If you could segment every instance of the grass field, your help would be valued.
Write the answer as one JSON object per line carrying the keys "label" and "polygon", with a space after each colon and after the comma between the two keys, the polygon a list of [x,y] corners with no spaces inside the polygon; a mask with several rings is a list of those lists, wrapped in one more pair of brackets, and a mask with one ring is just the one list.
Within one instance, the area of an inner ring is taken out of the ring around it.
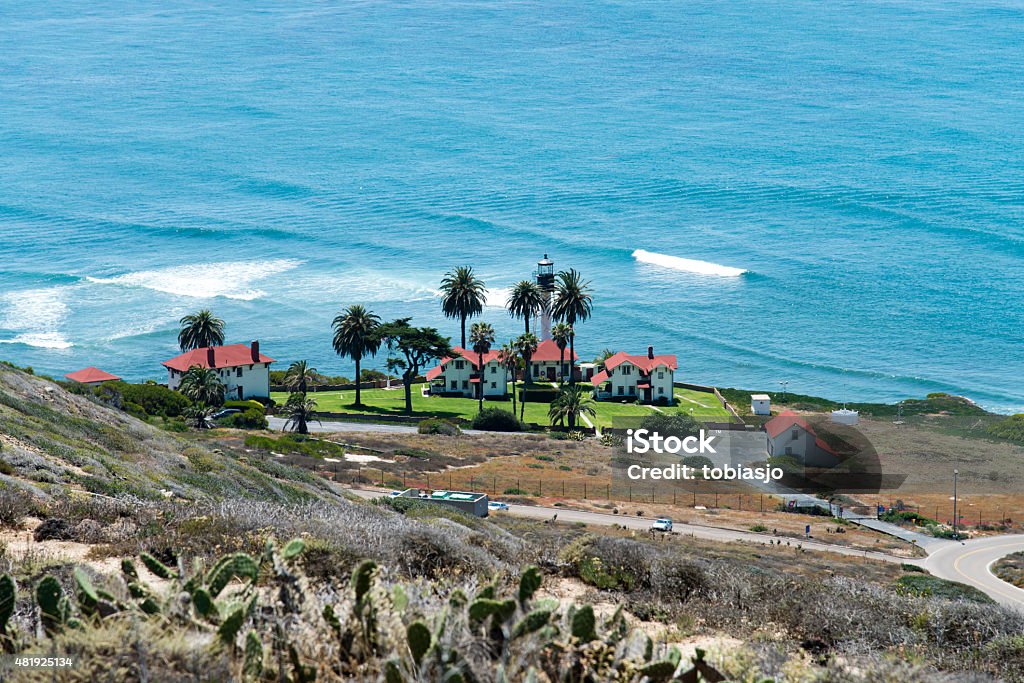
{"label": "grass field", "polygon": [[[376,413],[384,415],[404,415],[404,392],[401,387],[394,389],[367,389],[362,391],[362,400],[365,405],[357,409],[353,406],[355,391],[335,391],[311,392],[309,396],[317,401],[318,409],[325,412],[350,413]],[[475,399],[433,396],[424,398],[420,391],[422,385],[415,385],[412,396],[414,416],[419,417],[464,418],[470,421],[479,409]],[[665,409],[670,411],[694,409],[692,414],[699,419],[726,419],[728,415],[712,394],[676,388],[678,406]],[[633,403],[620,403],[607,401],[596,403],[597,417],[593,422],[600,427],[612,426],[615,417],[642,417],[652,413],[654,408]],[[528,422],[548,424],[548,403],[526,403],[524,419]],[[485,406],[513,409],[510,401],[485,401]],[[287,399],[287,393],[273,393],[272,398],[280,404]]]}

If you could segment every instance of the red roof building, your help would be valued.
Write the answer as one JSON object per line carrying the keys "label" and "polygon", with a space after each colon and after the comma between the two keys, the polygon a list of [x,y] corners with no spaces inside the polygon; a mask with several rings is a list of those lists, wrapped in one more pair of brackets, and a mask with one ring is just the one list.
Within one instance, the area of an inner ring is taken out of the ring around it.
{"label": "red roof building", "polygon": [[507,370],[500,360],[500,351],[494,349],[483,355],[483,366],[480,365],[480,356],[474,351],[453,346],[453,356],[441,358],[439,364],[428,371],[425,375],[433,393],[456,394],[474,398],[478,396],[477,386],[481,386],[485,397],[505,396],[507,392]]}
{"label": "red roof building", "polygon": [[833,466],[838,458],[836,451],[816,433],[812,425],[792,411],[788,410],[763,424],[767,437],[767,449],[770,456],[788,455],[799,458],[804,464],[812,466]]}
{"label": "red roof building", "polygon": [[92,366],[64,375],[68,380],[83,384],[94,385],[110,381],[121,381],[120,377],[114,375]]}
{"label": "red roof building", "polygon": [[226,395],[230,399],[269,398],[269,367],[275,360],[261,353],[258,340],[248,345],[242,344],[201,348],[188,351],[162,363],[168,372],[168,387],[176,390],[180,384],[181,378],[191,367],[216,370],[226,389]]}
{"label": "red roof building", "polygon": [[674,403],[674,372],[678,367],[677,357],[673,355],[655,355],[652,347],[648,347],[648,353],[644,355],[630,355],[623,352],[619,352],[607,358],[603,364],[604,368],[590,379],[597,397],[603,399],[635,399],[642,403],[663,402],[669,404]]}

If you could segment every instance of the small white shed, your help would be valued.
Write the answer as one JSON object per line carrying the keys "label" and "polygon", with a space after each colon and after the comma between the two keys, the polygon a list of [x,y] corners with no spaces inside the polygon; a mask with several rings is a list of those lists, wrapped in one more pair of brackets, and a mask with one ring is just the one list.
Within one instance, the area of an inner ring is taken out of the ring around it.
{"label": "small white shed", "polygon": [[771,400],[769,395],[765,394],[753,394],[751,397],[751,410],[754,415],[764,415],[766,416],[771,414]]}
{"label": "small white shed", "polygon": [[831,411],[831,421],[834,423],[849,425],[857,425],[859,422],[859,412],[854,410],[844,408]]}

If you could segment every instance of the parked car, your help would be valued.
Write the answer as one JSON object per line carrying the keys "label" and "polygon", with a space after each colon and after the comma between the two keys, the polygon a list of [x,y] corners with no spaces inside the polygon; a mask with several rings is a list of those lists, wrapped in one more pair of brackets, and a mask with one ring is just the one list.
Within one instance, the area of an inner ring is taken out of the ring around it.
{"label": "parked car", "polygon": [[490,501],[488,504],[488,510],[493,511],[505,511],[509,510],[509,506],[507,503],[496,501]]}
{"label": "parked car", "polygon": [[389,496],[393,498],[401,496],[403,492],[401,491],[394,490],[390,492]]}
{"label": "parked car", "polygon": [[223,418],[233,414],[241,413],[241,409],[231,408],[226,408],[217,411],[210,416],[210,420],[215,420]]}
{"label": "parked car", "polygon": [[652,531],[671,532],[673,527],[673,523],[671,519],[666,517],[659,517],[654,521],[650,527]]}

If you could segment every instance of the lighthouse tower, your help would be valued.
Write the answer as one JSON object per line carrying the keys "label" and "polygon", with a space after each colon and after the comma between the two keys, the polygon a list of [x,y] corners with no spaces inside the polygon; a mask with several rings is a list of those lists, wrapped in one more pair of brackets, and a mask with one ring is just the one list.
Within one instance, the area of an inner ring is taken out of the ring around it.
{"label": "lighthouse tower", "polygon": [[534,329],[539,330],[540,341],[551,339],[551,308],[553,301],[553,295],[555,287],[555,279],[553,261],[549,259],[546,253],[538,263],[534,275],[535,281],[544,294],[545,304],[540,316],[534,322]]}

